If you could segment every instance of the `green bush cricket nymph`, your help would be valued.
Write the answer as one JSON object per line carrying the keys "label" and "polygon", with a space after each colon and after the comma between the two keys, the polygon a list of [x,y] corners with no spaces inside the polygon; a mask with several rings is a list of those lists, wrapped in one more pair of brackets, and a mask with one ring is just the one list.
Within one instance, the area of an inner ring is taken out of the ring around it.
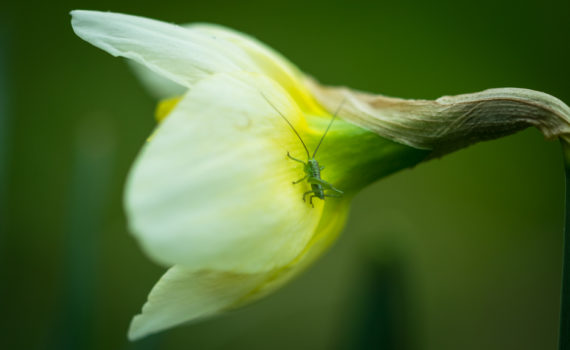
{"label": "green bush cricket nymph", "polygon": [[[316,197],[324,201],[326,197],[331,197],[338,198],[342,196],[343,191],[337,189],[321,178],[321,172],[324,168],[324,166],[320,166],[315,157],[319,148],[333,123],[345,100],[343,100],[332,118],[315,149],[311,157],[309,150],[298,132],[284,115],[276,108],[274,104],[270,102],[268,98],[262,93],[262,95],[271,107],[282,117],[299,139],[305,150],[307,155],[307,162],[302,161],[302,160],[292,157],[288,151],[286,156],[295,161],[302,163],[304,166],[305,177],[291,183],[298,184],[305,180],[311,185],[311,190],[304,193],[303,196],[303,201],[306,201],[306,197],[309,196],[309,202],[314,209],[313,198]],[[330,191],[326,193],[325,191]]]}

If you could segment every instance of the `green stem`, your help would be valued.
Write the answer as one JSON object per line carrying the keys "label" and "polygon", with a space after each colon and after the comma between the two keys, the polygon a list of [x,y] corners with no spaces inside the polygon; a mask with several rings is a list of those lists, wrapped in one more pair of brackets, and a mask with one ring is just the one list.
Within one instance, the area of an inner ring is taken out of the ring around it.
{"label": "green stem", "polygon": [[563,140],[561,141],[563,150],[565,167],[565,224],[563,242],[564,249],[563,252],[563,261],[561,299],[560,326],[559,337],[559,350],[570,350],[570,144]]}

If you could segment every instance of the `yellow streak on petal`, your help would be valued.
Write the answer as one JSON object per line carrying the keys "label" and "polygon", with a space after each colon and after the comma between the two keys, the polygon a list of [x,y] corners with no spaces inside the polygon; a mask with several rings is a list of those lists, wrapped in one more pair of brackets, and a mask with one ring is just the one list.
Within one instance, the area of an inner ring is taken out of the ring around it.
{"label": "yellow streak on petal", "polygon": [[277,289],[294,277],[300,273],[325,251],[327,250],[336,239],[344,227],[348,214],[350,199],[346,199],[335,203],[328,203],[322,218],[311,239],[298,256],[285,266],[274,270],[268,274],[266,279],[256,287],[223,310],[231,310],[243,306],[261,298]]}
{"label": "yellow streak on petal", "polygon": [[165,99],[160,101],[157,106],[155,112],[155,118],[159,123],[163,121],[177,105],[181,99],[182,98],[178,96],[176,97]]}

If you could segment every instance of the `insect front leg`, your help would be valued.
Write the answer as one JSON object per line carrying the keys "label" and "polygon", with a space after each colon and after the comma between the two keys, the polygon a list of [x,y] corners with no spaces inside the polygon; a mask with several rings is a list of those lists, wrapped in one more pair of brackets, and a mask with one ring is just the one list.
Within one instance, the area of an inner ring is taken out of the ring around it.
{"label": "insect front leg", "polygon": [[288,157],[293,160],[299,162],[303,164],[305,164],[305,162],[299,159],[292,157],[288,151],[287,153],[287,157]]}
{"label": "insect front leg", "polygon": [[297,184],[301,182],[307,178],[308,176],[309,175],[305,175],[304,177],[296,181],[293,181],[292,184]]}

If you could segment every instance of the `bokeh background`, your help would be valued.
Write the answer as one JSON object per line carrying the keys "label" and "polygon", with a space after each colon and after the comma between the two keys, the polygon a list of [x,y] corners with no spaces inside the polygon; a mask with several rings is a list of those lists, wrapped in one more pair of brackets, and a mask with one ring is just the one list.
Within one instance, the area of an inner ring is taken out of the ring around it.
{"label": "bokeh background", "polygon": [[125,176],[137,152],[154,125],[154,102],[121,59],[116,59],[80,40],[71,30],[68,11],[77,8],[124,12],[180,23],[197,21],[221,23],[258,37],[323,82],[406,98],[436,98],[442,95],[473,92],[493,87],[523,87],[544,91],[570,103],[570,1],[383,1],[366,2],[314,1],[120,1],[11,1],[0,4],[0,348],[7,349],[445,349],[554,349],[557,341],[563,214],[563,167],[558,143],[546,141],[536,129],[499,140],[483,143],[391,176],[366,189],[355,200],[348,225],[336,245],[308,271],[275,294],[251,306],[205,322],[180,327],[133,344],[125,339],[130,318],[137,313],[163,269],[148,260],[128,233],[121,203]]}

